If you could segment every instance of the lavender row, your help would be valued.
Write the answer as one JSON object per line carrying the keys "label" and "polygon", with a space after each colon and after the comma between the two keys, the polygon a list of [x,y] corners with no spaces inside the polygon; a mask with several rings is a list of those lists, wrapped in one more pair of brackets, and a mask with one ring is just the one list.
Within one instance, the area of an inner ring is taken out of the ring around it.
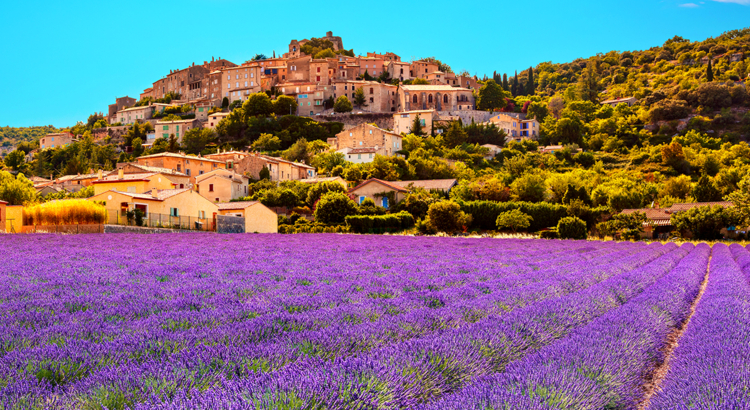
{"label": "lavender row", "polygon": [[692,303],[697,297],[706,273],[710,248],[703,243],[697,247],[668,274],[620,308],[613,310],[571,333],[571,335],[537,352],[509,365],[505,372],[485,378],[452,395],[425,408],[430,409],[454,408],[469,409],[484,409],[492,407],[514,409],[521,409],[528,406],[540,408],[594,410],[607,408],[618,409],[632,409],[637,407],[643,396],[643,386],[653,368],[663,360],[662,354],[670,332],[686,320]]}
{"label": "lavender row", "polygon": [[[731,250],[724,244],[716,244],[713,249],[708,286],[672,358],[669,370],[660,389],[651,401],[649,410],[710,409],[714,410],[745,409],[750,408],[750,283],[750,257],[747,250],[737,245],[732,245]],[[744,265],[744,273],[740,267]]]}
{"label": "lavender row", "polygon": [[[688,244],[676,250],[671,244],[673,251],[646,265],[607,279],[587,289],[559,298],[550,299],[500,316],[493,316],[470,325],[374,350],[366,354],[328,361],[315,358],[301,360],[277,372],[251,374],[241,380],[216,379],[215,384],[222,388],[209,387],[202,391],[194,390],[176,398],[151,396],[148,401],[136,408],[207,408],[230,404],[239,408],[252,405],[259,409],[301,406],[330,408],[409,408],[437,399],[443,395],[461,389],[473,379],[502,370],[506,364],[540,348],[564,336],[574,329],[619,306],[674,268],[690,250]],[[587,271],[583,267],[580,277],[586,277]]]}

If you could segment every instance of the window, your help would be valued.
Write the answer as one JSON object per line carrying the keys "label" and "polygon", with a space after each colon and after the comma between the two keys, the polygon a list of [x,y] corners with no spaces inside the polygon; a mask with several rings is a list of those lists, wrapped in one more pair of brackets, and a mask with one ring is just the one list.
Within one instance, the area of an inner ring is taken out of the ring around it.
{"label": "window", "polygon": [[191,176],[191,171],[190,169],[186,169],[186,174],[187,176]]}
{"label": "window", "polygon": [[374,94],[374,88],[370,88],[370,93],[371,95]]}
{"label": "window", "polygon": [[204,173],[203,169],[202,171],[201,169],[199,172],[199,175],[203,175]]}
{"label": "window", "polygon": [[214,186],[213,184],[209,184],[209,192],[213,192],[214,190]]}
{"label": "window", "polygon": [[178,214],[178,209],[176,208],[170,208],[170,216],[176,217],[180,216]]}
{"label": "window", "polygon": [[418,99],[417,95],[414,95],[413,98],[413,103],[416,103],[414,104],[418,103]]}
{"label": "window", "polygon": [[444,95],[443,97],[443,101],[446,105],[448,102],[448,95]]}
{"label": "window", "polygon": [[361,154],[358,154],[358,158],[357,159],[361,160]]}
{"label": "window", "polygon": [[429,94],[428,97],[428,103],[433,103],[433,98],[432,94]]}
{"label": "window", "polygon": [[364,196],[360,196],[359,199],[359,204],[363,204],[361,203],[367,198]]}

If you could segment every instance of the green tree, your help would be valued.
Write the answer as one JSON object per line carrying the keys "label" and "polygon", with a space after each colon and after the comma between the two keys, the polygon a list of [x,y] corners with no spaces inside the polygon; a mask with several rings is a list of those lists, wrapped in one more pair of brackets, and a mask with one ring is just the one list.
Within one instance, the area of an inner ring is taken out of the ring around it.
{"label": "green tree", "polygon": [[527,173],[515,180],[511,185],[511,192],[514,198],[519,201],[536,202],[540,202],[545,199],[546,187],[544,178],[538,175]]}
{"label": "green tree", "polygon": [[502,85],[503,89],[507,92],[510,92],[510,87],[508,81],[507,75],[505,72],[503,75]]}
{"label": "green tree", "polygon": [[23,169],[25,164],[25,153],[19,150],[15,150],[5,156],[4,162],[6,167],[11,169],[15,171],[19,171]]}
{"label": "green tree", "polygon": [[274,105],[269,96],[263,92],[258,92],[250,95],[247,100],[243,103],[242,108],[246,116],[270,116],[274,111]]}
{"label": "green tree", "polygon": [[228,98],[226,97],[225,96],[222,100],[222,104],[221,105],[222,109],[227,109],[230,103]]}
{"label": "green tree", "polygon": [[255,151],[278,151],[281,147],[281,140],[277,137],[271,134],[266,133],[262,133],[259,138],[252,143],[251,148]]}
{"label": "green tree", "polygon": [[579,240],[587,238],[587,226],[584,221],[577,217],[564,217],[558,223],[557,228],[558,236],[562,239],[575,239]]}
{"label": "green tree", "polygon": [[504,108],[507,104],[506,99],[508,96],[504,90],[493,80],[487,80],[487,82],[480,88],[477,99],[477,109],[481,110],[490,111],[498,110]]}
{"label": "green tree", "polygon": [[346,96],[342,95],[343,96],[339,96],[334,104],[334,112],[339,113],[344,113],[351,112],[353,109],[352,104]]}
{"label": "green tree", "polygon": [[297,112],[298,105],[297,101],[293,98],[285,95],[281,95],[274,100],[273,105],[273,111],[277,116],[290,115],[295,115]]}
{"label": "green tree", "polygon": [[730,193],[726,198],[726,200],[733,202],[735,206],[740,219],[745,226],[750,226],[750,175],[746,175],[738,184],[738,189]]}
{"label": "green tree", "polygon": [[548,108],[546,104],[542,102],[538,102],[534,101],[535,102],[531,102],[527,108],[527,119],[535,119],[539,122],[542,123],[549,114]]}
{"label": "green tree", "polygon": [[143,146],[143,142],[141,138],[135,138],[132,143],[133,153],[133,157],[135,158],[139,157],[143,154],[144,150]]}
{"label": "green tree", "polygon": [[604,236],[619,237],[626,239],[638,239],[643,231],[643,223],[648,220],[645,214],[640,212],[636,212],[628,214],[618,214],[612,217],[609,221],[599,223],[596,227],[600,234]]}
{"label": "green tree", "polygon": [[531,66],[528,71],[528,77],[526,87],[526,94],[529,95],[534,95],[535,93],[534,76],[533,69]]}
{"label": "green tree", "polygon": [[693,188],[692,193],[692,197],[698,202],[707,202],[720,201],[722,197],[721,193],[716,186],[714,182],[708,175],[704,174],[701,177]]}
{"label": "green tree", "polygon": [[262,180],[270,180],[270,172],[268,168],[264,165],[262,169],[259,172],[259,179]]}
{"label": "green tree", "polygon": [[364,106],[367,106],[366,101],[366,99],[364,91],[362,87],[360,87],[355,90],[354,101],[354,103],[360,108]]}
{"label": "green tree", "polygon": [[209,128],[194,128],[186,131],[182,141],[186,152],[190,154],[200,154],[205,148],[208,143],[212,141],[215,137],[214,131]]}
{"label": "green tree", "polygon": [[712,82],[714,78],[713,73],[711,59],[709,56],[709,59],[706,70],[706,79],[708,82]]}
{"label": "green tree", "polygon": [[514,234],[518,229],[524,230],[529,228],[533,219],[532,217],[524,213],[518,209],[513,209],[513,210],[500,213],[496,220],[496,224],[499,230],[510,229]]}
{"label": "green tree", "polygon": [[432,226],[436,230],[440,232],[451,232],[462,231],[469,227],[471,223],[471,217],[462,211],[458,203],[451,201],[439,201],[430,205],[427,212],[427,218],[428,224]]}
{"label": "green tree", "polygon": [[714,206],[706,206],[693,208],[686,211],[673,214],[670,219],[672,224],[684,237],[691,236],[696,239],[705,240],[717,240],[722,239],[721,230],[726,227],[735,225],[739,220],[736,215],[732,210],[719,205]]}
{"label": "green tree", "polygon": [[289,161],[296,161],[298,162],[307,160],[309,156],[308,147],[308,142],[305,138],[300,138],[288,149],[282,152],[282,157]]}
{"label": "green tree", "polygon": [[177,152],[179,148],[179,142],[175,135],[176,134],[170,134],[168,142],[168,148],[167,148],[169,152]]}
{"label": "green tree", "polygon": [[459,146],[463,144],[468,141],[468,136],[461,125],[459,121],[453,121],[450,126],[448,130],[445,134],[444,141],[447,147],[454,147]]}
{"label": "green tree", "polygon": [[346,191],[342,184],[332,181],[325,181],[314,184],[308,189],[306,197],[306,202],[309,207],[313,208],[318,200],[325,194],[329,192],[334,192],[345,193]]}
{"label": "green tree", "polygon": [[7,171],[0,171],[0,200],[7,202],[11,205],[22,205],[36,200],[37,194],[32,182],[27,179],[21,172],[15,177]]}
{"label": "green tree", "polygon": [[421,136],[424,135],[423,127],[422,125],[422,121],[419,115],[420,114],[417,114],[414,119],[409,133],[417,136]]}
{"label": "green tree", "polygon": [[345,222],[346,216],[352,215],[356,215],[358,212],[357,204],[349,198],[346,194],[339,192],[327,192],[321,197],[316,206],[314,214],[316,222],[327,224],[340,224]]}

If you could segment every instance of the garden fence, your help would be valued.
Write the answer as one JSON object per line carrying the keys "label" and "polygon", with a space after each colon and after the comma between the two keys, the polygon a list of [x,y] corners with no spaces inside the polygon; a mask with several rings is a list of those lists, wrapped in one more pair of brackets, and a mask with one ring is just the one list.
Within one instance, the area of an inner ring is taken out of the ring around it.
{"label": "garden fence", "polygon": [[154,228],[161,228],[191,230],[204,231],[216,231],[216,221],[212,218],[200,218],[188,216],[177,216],[165,214],[149,213],[140,218],[133,217],[129,219],[126,213],[116,211],[108,210],[107,224],[115,225],[134,226]]}

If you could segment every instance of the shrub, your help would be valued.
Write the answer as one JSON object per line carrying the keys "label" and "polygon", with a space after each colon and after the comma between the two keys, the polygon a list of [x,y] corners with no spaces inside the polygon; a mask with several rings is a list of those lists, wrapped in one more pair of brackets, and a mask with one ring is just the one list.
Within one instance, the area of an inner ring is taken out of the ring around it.
{"label": "shrub", "polygon": [[346,224],[351,232],[362,233],[378,233],[401,230],[414,226],[414,220],[413,216],[403,211],[397,214],[379,215],[350,215],[345,218]]}
{"label": "shrub", "polygon": [[559,220],[567,216],[567,207],[563,205],[544,202],[537,203],[525,202],[505,202],[479,201],[470,201],[461,203],[461,209],[472,216],[472,223],[471,227],[486,230],[492,230],[496,229],[497,217],[503,212],[511,211],[517,209],[533,218],[529,227],[529,231],[537,231],[551,227],[556,226]]}
{"label": "shrub", "polygon": [[702,240],[717,240],[722,238],[721,229],[738,223],[739,219],[733,209],[717,206],[708,206],[693,208],[686,211],[671,215],[671,223],[684,237],[691,233],[694,238]]}
{"label": "shrub", "polygon": [[427,214],[430,223],[438,232],[453,232],[466,229],[471,223],[471,217],[462,211],[460,205],[451,201],[441,201],[430,205]]}
{"label": "shrub", "polygon": [[100,224],[105,223],[107,216],[106,209],[101,205],[82,199],[65,200],[53,201],[29,207],[23,208],[23,217],[24,225],[59,225],[82,224]]}
{"label": "shrub", "polygon": [[340,224],[345,222],[346,216],[352,215],[356,215],[358,211],[356,203],[349,198],[346,194],[339,192],[326,192],[321,198],[318,203],[314,213],[316,222],[327,224]]}
{"label": "shrub", "polygon": [[533,219],[532,217],[517,209],[512,209],[514,210],[504,212],[497,216],[496,223],[498,229],[511,229],[514,233],[519,229],[527,229],[530,225]]}
{"label": "shrub", "polygon": [[661,100],[652,106],[649,112],[649,118],[651,122],[674,120],[685,118],[690,114],[691,110],[684,101],[678,100]]}
{"label": "shrub", "polygon": [[579,218],[575,217],[567,217],[560,220],[557,225],[557,231],[560,238],[565,239],[587,239],[587,227],[585,222]]}
{"label": "shrub", "polygon": [[558,234],[556,230],[549,230],[547,231],[541,231],[540,234],[540,239],[558,239]]}

